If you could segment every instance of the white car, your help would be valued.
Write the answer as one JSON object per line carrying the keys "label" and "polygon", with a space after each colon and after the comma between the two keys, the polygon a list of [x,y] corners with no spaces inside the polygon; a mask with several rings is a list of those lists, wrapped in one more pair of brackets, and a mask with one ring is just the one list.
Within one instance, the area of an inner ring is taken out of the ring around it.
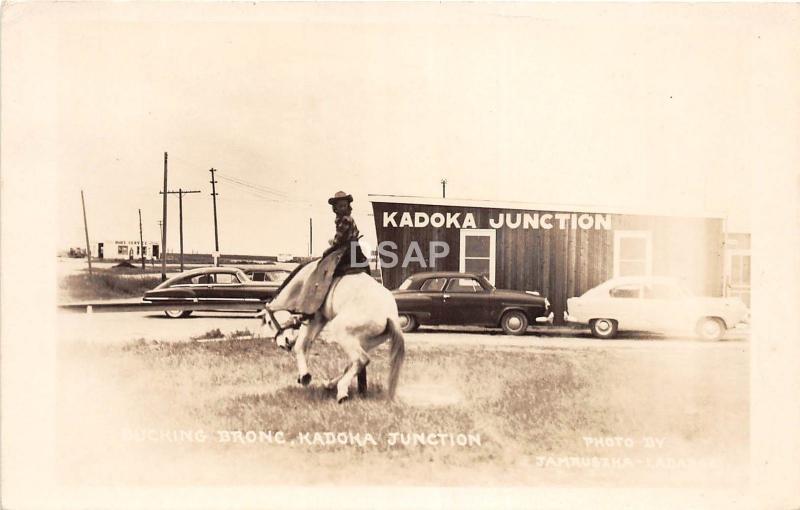
{"label": "white car", "polygon": [[594,336],[603,339],[613,338],[619,330],[674,332],[692,332],[707,340],[719,340],[728,330],[749,317],[749,310],[739,298],[695,297],[675,279],[666,277],[616,277],[586,292],[582,296],[568,299],[565,321],[588,324]]}

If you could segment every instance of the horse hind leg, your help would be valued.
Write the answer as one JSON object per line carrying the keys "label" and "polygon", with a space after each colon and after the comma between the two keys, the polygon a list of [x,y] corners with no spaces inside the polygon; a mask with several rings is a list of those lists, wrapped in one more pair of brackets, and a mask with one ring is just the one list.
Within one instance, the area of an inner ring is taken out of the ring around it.
{"label": "horse hind leg", "polygon": [[349,387],[354,377],[366,370],[367,365],[371,362],[369,358],[359,342],[339,343],[345,350],[350,361],[350,364],[340,379],[337,384],[337,400],[340,404],[349,398]]}
{"label": "horse hind leg", "polygon": [[338,383],[344,376],[347,372],[350,367],[350,363],[342,370],[341,374],[335,377],[329,379],[325,384],[325,389],[332,390],[336,388]]}
{"label": "horse hind leg", "polygon": [[340,379],[337,385],[337,402],[342,403],[349,399],[349,386],[355,376],[365,369],[369,361],[368,358],[366,363],[358,359],[351,363],[346,371]]}

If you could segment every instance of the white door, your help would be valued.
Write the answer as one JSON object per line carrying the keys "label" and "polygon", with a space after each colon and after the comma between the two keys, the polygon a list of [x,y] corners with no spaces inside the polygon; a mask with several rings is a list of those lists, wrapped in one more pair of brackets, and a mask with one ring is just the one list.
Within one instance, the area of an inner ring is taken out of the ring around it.
{"label": "white door", "polygon": [[749,250],[729,250],[726,255],[726,278],[725,295],[731,297],[739,297],[749,308],[750,304],[750,289],[751,285],[750,280],[751,255]]}

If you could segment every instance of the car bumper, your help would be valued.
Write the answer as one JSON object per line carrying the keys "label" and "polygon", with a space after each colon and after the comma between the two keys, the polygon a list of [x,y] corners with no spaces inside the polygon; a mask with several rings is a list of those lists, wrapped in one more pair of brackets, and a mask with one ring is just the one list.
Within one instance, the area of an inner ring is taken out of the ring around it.
{"label": "car bumper", "polygon": [[535,318],[535,322],[541,324],[552,324],[554,319],[554,313],[550,312],[548,316],[544,317],[539,317]]}
{"label": "car bumper", "polygon": [[572,323],[584,323],[584,321],[582,321],[575,317],[571,315],[566,311],[564,311],[563,318],[565,322]]}

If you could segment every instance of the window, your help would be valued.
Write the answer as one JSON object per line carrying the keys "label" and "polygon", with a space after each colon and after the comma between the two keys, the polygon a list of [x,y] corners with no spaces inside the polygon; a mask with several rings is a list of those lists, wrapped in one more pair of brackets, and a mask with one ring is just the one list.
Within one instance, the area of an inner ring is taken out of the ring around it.
{"label": "window", "polygon": [[250,274],[250,278],[254,281],[257,281],[261,282],[265,281],[265,273],[261,272],[254,272]]}
{"label": "window", "polygon": [[616,298],[639,298],[641,295],[641,285],[628,285],[621,285],[611,289],[609,293],[611,297]]}
{"label": "window", "polygon": [[407,279],[403,281],[397,290],[406,290],[410,287],[412,282],[412,278],[407,278]]}
{"label": "window", "polygon": [[118,255],[127,255],[128,253],[128,247],[124,245],[119,245],[118,248]]}
{"label": "window", "polygon": [[217,284],[235,284],[239,282],[235,274],[227,273],[218,273],[215,275]]}
{"label": "window", "polygon": [[663,284],[653,284],[645,287],[644,292],[644,297],[648,299],[677,299],[682,297],[682,293],[679,288],[671,285]]}
{"label": "window", "polygon": [[193,277],[185,277],[180,279],[173,282],[171,286],[186,285],[190,285],[197,282],[196,281],[197,277],[191,278]]}
{"label": "window", "polygon": [[191,280],[193,284],[209,284],[214,283],[213,278],[213,276],[208,274],[202,274],[204,275],[199,275],[195,277]]}
{"label": "window", "polygon": [[494,229],[462,229],[460,232],[460,271],[480,274],[484,276],[493,284],[495,280],[495,249],[496,233]]}
{"label": "window", "polygon": [[473,293],[482,292],[482,288],[478,282],[473,279],[469,278],[458,278],[451,280],[447,287],[447,291],[456,293],[460,292]]}
{"label": "window", "polygon": [[447,278],[433,278],[425,281],[420,289],[421,291],[438,292],[442,290],[447,282]]}
{"label": "window", "polygon": [[648,276],[652,274],[652,245],[650,232],[644,231],[616,231],[614,234],[614,276]]}

